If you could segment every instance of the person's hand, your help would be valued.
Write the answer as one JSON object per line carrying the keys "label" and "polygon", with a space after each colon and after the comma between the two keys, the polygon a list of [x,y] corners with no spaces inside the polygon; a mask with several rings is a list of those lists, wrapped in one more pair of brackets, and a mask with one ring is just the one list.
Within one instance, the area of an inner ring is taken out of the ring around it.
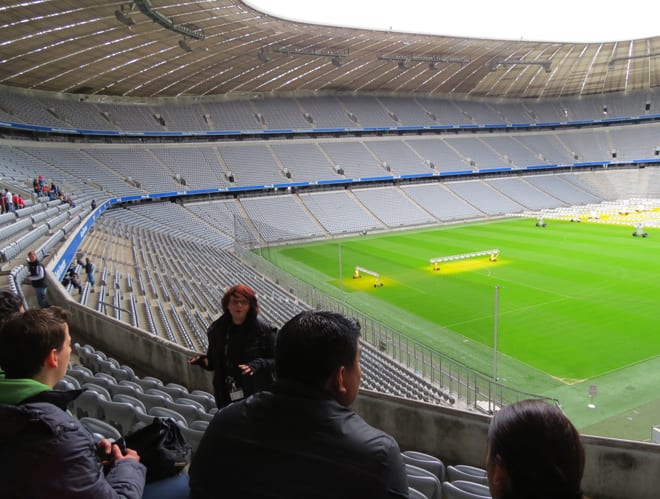
{"label": "person's hand", "polygon": [[97,453],[102,456],[110,456],[111,454],[111,450],[112,444],[109,439],[103,438],[97,442]]}
{"label": "person's hand", "polygon": [[189,360],[188,363],[192,365],[202,365],[203,367],[207,367],[208,365],[208,359],[206,356],[198,355]]}
{"label": "person's hand", "polygon": [[238,366],[241,371],[242,375],[254,375],[254,372],[250,366],[246,364],[239,364]]}
{"label": "person's hand", "polygon": [[127,448],[125,454],[122,454],[122,451],[118,445],[114,444],[112,446],[112,455],[115,462],[125,459],[131,459],[135,460],[139,462],[140,460],[140,456],[135,450]]}

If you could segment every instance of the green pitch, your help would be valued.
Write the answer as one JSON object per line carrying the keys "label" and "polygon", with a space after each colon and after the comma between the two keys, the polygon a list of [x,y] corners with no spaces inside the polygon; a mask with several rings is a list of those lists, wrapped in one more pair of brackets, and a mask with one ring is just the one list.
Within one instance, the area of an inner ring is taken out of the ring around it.
{"label": "green pitch", "polygon": [[[353,238],[269,249],[264,256],[283,268],[329,293],[341,297],[358,309],[378,318],[434,349],[460,360],[483,373],[492,373],[495,303],[495,288],[499,287],[498,312],[498,352],[502,355],[503,371],[517,389],[540,393],[582,383],[652,359],[660,354],[660,336],[658,329],[660,314],[660,232],[650,229],[648,238],[632,237],[633,225],[610,225],[549,221],[546,228],[535,227],[535,219],[514,219]],[[493,263],[486,256],[440,264],[440,270],[434,271],[430,258],[494,249],[500,249],[500,257]],[[353,279],[356,265],[379,273],[384,287],[374,287],[375,278],[363,273],[360,279]]]}

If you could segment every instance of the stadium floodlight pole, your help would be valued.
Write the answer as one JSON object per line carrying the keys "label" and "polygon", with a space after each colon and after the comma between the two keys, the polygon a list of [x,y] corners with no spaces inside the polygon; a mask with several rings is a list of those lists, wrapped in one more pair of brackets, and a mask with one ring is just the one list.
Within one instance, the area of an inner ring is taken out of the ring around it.
{"label": "stadium floodlight pole", "polygon": [[493,359],[493,378],[496,383],[498,381],[497,372],[497,359],[498,337],[498,325],[499,291],[499,285],[495,285],[495,296],[494,319],[494,336]]}

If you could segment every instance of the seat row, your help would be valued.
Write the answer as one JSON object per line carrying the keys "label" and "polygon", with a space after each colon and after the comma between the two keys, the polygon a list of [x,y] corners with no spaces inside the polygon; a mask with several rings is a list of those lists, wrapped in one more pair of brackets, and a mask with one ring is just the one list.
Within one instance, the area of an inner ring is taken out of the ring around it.
{"label": "seat row", "polygon": [[409,487],[409,498],[417,499],[487,499],[491,497],[487,482],[486,470],[466,465],[445,466],[439,458],[418,451],[403,451],[402,457],[405,464]]}

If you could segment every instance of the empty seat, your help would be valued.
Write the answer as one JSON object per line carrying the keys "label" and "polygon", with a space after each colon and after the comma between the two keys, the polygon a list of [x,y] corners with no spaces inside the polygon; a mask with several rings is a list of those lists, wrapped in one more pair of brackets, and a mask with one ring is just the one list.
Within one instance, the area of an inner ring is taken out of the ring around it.
{"label": "empty seat", "polygon": [[196,400],[204,405],[207,411],[217,407],[216,406],[215,399],[213,395],[207,392],[200,390],[194,390],[185,397],[194,400]]}
{"label": "empty seat", "polygon": [[440,499],[442,494],[442,484],[436,475],[425,469],[409,464],[405,464],[406,474],[408,478],[409,486],[421,492],[429,499]]}
{"label": "empty seat", "polygon": [[99,400],[101,396],[99,393],[93,390],[85,390],[71,403],[71,412],[79,419],[83,417],[89,417],[102,418],[103,416],[100,410],[99,404]]}
{"label": "empty seat", "polygon": [[416,451],[403,451],[402,455],[404,462],[427,470],[433,473],[439,480],[441,482],[445,480],[445,465],[440,459],[434,456]]}
{"label": "empty seat", "polygon": [[113,397],[118,394],[124,394],[128,395],[135,396],[139,391],[132,386],[120,384],[116,384],[109,387],[108,389]]}
{"label": "empty seat", "polygon": [[426,495],[416,489],[409,487],[409,499],[428,499]]}
{"label": "empty seat", "polygon": [[486,470],[480,468],[467,465],[462,465],[458,465],[452,466],[451,465],[446,467],[448,481],[453,482],[457,480],[465,480],[470,481],[484,485],[487,485],[487,481]]}
{"label": "empty seat", "polygon": [[118,402],[130,403],[132,405],[138,408],[146,414],[148,411],[144,403],[136,397],[126,394],[118,393],[120,394],[113,395],[113,401]]}
{"label": "empty seat", "polygon": [[111,400],[111,395],[108,389],[98,384],[94,383],[85,383],[80,387],[84,390],[89,390],[94,391],[101,395],[107,400]]}
{"label": "empty seat", "polygon": [[117,440],[122,437],[121,433],[114,427],[110,424],[98,418],[90,417],[84,417],[80,419],[80,423],[91,433],[97,436],[108,439]]}
{"label": "empty seat", "polygon": [[165,407],[173,410],[180,414],[185,418],[187,425],[194,421],[198,420],[199,408],[193,405],[178,403],[174,401],[165,401]]}
{"label": "empty seat", "polygon": [[54,390],[65,391],[71,390],[80,389],[80,383],[76,378],[66,375],[53,387]]}
{"label": "empty seat", "polygon": [[462,490],[476,494],[486,497],[491,497],[489,486],[469,481],[458,480],[450,483]]}
{"label": "empty seat", "polygon": [[188,389],[179,384],[172,383],[167,383],[169,384],[156,388],[167,393],[171,396],[173,400],[178,398],[185,397],[189,395]]}
{"label": "empty seat", "polygon": [[181,404],[190,405],[195,407],[199,410],[206,411],[205,406],[201,403],[187,397],[184,397],[180,398],[176,398],[174,401],[179,404]]}
{"label": "empty seat", "polygon": [[188,426],[186,418],[182,415],[176,411],[165,407],[152,407],[149,411],[149,415],[158,417],[167,418],[173,419],[177,424]]}
{"label": "empty seat", "polygon": [[133,381],[136,377],[132,370],[126,366],[113,366],[115,365],[109,367],[108,372],[110,374],[118,381],[125,380]]}
{"label": "empty seat", "polygon": [[443,499],[491,499],[491,495],[486,495],[486,496],[474,493],[460,488],[455,485],[451,482],[445,481],[442,485],[442,489]]}
{"label": "empty seat", "polygon": [[158,382],[153,379],[148,379],[148,377],[143,378],[138,378],[131,380],[138,384],[142,387],[143,391],[154,388],[158,389],[163,386],[162,382]]}
{"label": "empty seat", "polygon": [[135,411],[142,410],[131,404],[126,402],[99,400],[99,405],[103,416],[103,420],[114,427],[123,435],[127,434],[139,420]]}
{"label": "empty seat", "polygon": [[67,375],[77,379],[80,385],[87,382],[93,382],[94,378],[94,373],[89,369],[83,366],[73,366],[67,370]]}
{"label": "empty seat", "polygon": [[136,392],[135,396],[144,404],[147,409],[147,413],[152,407],[165,407],[165,404],[168,399],[159,394],[143,393]]}
{"label": "empty seat", "polygon": [[174,399],[170,394],[162,390],[153,388],[151,388],[146,390],[145,391],[146,394],[158,395],[163,397],[166,399],[173,401]]}

